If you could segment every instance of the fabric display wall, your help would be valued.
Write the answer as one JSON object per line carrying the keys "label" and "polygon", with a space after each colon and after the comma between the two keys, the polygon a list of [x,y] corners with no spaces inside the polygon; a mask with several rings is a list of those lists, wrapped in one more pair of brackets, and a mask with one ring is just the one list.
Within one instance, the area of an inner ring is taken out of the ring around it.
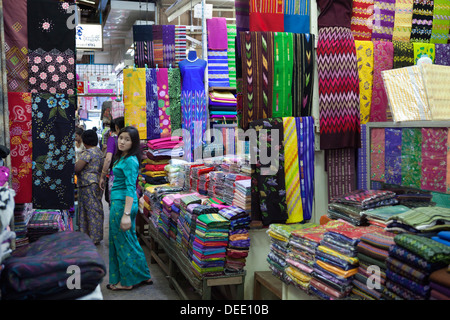
{"label": "fabric display wall", "polygon": [[371,160],[370,177],[371,181],[376,181],[408,187],[444,193],[450,193],[450,165],[448,162],[448,156],[449,132],[448,128],[371,128],[369,133],[371,140],[370,156]]}
{"label": "fabric display wall", "polygon": [[[256,149],[261,150],[262,145],[266,145],[271,155],[271,163],[261,164],[261,154],[256,155],[256,164],[252,164],[252,188],[251,192],[252,198],[252,219],[262,221],[265,226],[271,223],[296,223],[310,219],[312,215],[312,203],[314,195],[313,187],[314,183],[314,122],[312,117],[303,117],[299,118],[288,117],[284,118],[272,118],[253,121],[249,126],[258,133]],[[278,150],[277,156],[274,150]]]}
{"label": "fabric display wall", "polygon": [[134,56],[134,62],[136,67],[141,68],[147,67],[150,68],[164,68],[177,67],[179,62],[185,59],[186,39],[186,26],[164,25],[133,25],[133,37],[135,53]]}
{"label": "fabric display wall", "polygon": [[230,87],[228,56],[228,38],[227,23],[225,18],[213,18],[207,20],[208,44],[208,83],[209,87]]}
{"label": "fabric display wall", "polygon": [[74,201],[73,195],[74,191],[73,179],[74,151],[73,141],[75,118],[75,28],[66,22],[71,20],[70,3],[45,0],[23,1],[5,6],[5,30],[7,49],[6,53],[8,62],[9,102],[11,134],[11,160],[13,168],[13,186],[17,194],[16,203],[32,202],[35,209],[71,209]]}

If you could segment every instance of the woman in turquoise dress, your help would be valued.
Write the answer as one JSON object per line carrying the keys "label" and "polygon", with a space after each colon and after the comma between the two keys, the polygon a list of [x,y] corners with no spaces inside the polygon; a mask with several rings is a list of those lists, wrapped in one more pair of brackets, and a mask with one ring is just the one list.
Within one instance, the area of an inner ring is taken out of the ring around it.
{"label": "woman in turquoise dress", "polygon": [[110,209],[109,250],[109,283],[106,287],[111,290],[132,290],[136,285],[143,284],[152,284],[150,273],[144,253],[138,241],[135,229],[135,222],[138,211],[138,202],[136,190],[136,184],[138,176],[140,160],[140,147],[139,132],[133,127],[129,126],[120,130],[118,137],[118,149],[114,158],[113,165],[114,183],[111,190]]}

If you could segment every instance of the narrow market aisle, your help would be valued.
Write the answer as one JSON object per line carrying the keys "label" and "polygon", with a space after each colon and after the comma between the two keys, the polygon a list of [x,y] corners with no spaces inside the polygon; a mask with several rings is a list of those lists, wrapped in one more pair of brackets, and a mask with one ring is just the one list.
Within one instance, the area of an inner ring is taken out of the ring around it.
{"label": "narrow market aisle", "polygon": [[103,197],[104,214],[104,239],[97,247],[100,254],[104,260],[107,267],[107,273],[101,284],[101,289],[104,300],[179,300],[180,298],[177,292],[169,287],[169,282],[166,278],[164,273],[157,264],[150,264],[150,253],[146,246],[142,245],[154,284],[152,285],[146,285],[138,287],[130,291],[112,291],[107,289],[106,286],[109,282],[109,245],[108,241],[109,231],[109,206]]}

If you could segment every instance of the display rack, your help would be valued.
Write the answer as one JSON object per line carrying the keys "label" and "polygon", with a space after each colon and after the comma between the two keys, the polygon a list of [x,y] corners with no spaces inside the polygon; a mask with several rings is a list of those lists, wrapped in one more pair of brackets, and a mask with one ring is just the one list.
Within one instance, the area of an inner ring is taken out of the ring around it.
{"label": "display rack", "polygon": [[[199,278],[195,276],[192,270],[192,264],[184,253],[179,249],[175,243],[167,238],[157,230],[153,223],[143,213],[138,213],[148,227],[148,235],[144,234],[144,230],[138,228],[137,232],[138,236],[150,250],[151,257],[150,262],[158,264],[167,276],[169,282],[184,300],[190,300],[185,291],[181,286],[176,278],[177,271],[179,271],[191,285],[200,296],[202,300],[211,300],[211,287],[222,286],[237,285],[236,300],[244,300],[244,285],[246,272],[237,274]],[[161,255],[163,251],[169,257],[167,264]]]}

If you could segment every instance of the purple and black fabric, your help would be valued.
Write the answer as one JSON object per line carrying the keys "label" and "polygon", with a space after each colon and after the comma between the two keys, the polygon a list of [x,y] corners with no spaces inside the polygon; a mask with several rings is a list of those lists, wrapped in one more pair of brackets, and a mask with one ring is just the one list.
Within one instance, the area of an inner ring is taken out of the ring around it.
{"label": "purple and black fabric", "polygon": [[401,171],[402,167],[401,163],[402,151],[402,129],[386,128],[385,131],[385,173],[386,183],[392,184],[401,185],[402,179]]}
{"label": "purple and black fabric", "polygon": [[166,68],[170,68],[171,64],[174,68],[176,63],[175,58],[175,25],[164,25],[162,31],[163,29],[163,43],[164,65]]}
{"label": "purple and black fabric", "polygon": [[44,51],[50,51],[55,49],[64,52],[69,49],[75,52],[75,34],[76,30],[73,12],[74,6],[67,2],[60,2],[52,0],[35,0],[27,2],[28,32],[28,47],[30,51],[41,49]]}
{"label": "purple and black fabric", "polygon": [[133,38],[135,54],[134,55],[134,61],[135,65],[139,68],[144,68],[146,64],[148,68],[154,67],[153,58],[153,36],[152,25],[133,25]]}
{"label": "purple and black fabric", "polygon": [[[3,261],[4,268],[1,274],[2,279],[1,284],[2,299],[9,300],[32,300],[75,299],[86,295],[94,291],[101,282],[106,273],[106,266],[91,239],[85,233],[64,231],[42,237],[37,241],[14,251],[11,256]],[[72,275],[68,273],[69,267],[74,265],[80,268],[80,281],[81,289],[70,290],[66,284]]]}
{"label": "purple and black fabric", "polygon": [[32,164],[32,201],[34,209],[71,209],[74,204],[74,183],[73,176],[75,160],[75,151],[73,141],[75,134],[75,115],[76,95],[71,95],[59,94],[53,95],[49,93],[32,93],[32,141],[33,145]]}
{"label": "purple and black fabric", "polygon": [[357,189],[364,190],[368,189],[367,188],[367,150],[366,145],[367,147],[366,140],[366,126],[365,124],[361,124],[361,148],[358,149],[357,166]]}
{"label": "purple and black fabric", "polygon": [[440,44],[436,43],[435,46],[435,58],[434,63],[437,65],[441,65],[450,66],[450,44]]}
{"label": "purple and black fabric", "polygon": [[152,69],[146,69],[146,94],[147,108],[146,112],[147,122],[147,140],[160,139],[160,131],[159,110],[158,103],[156,69],[150,68]]}

